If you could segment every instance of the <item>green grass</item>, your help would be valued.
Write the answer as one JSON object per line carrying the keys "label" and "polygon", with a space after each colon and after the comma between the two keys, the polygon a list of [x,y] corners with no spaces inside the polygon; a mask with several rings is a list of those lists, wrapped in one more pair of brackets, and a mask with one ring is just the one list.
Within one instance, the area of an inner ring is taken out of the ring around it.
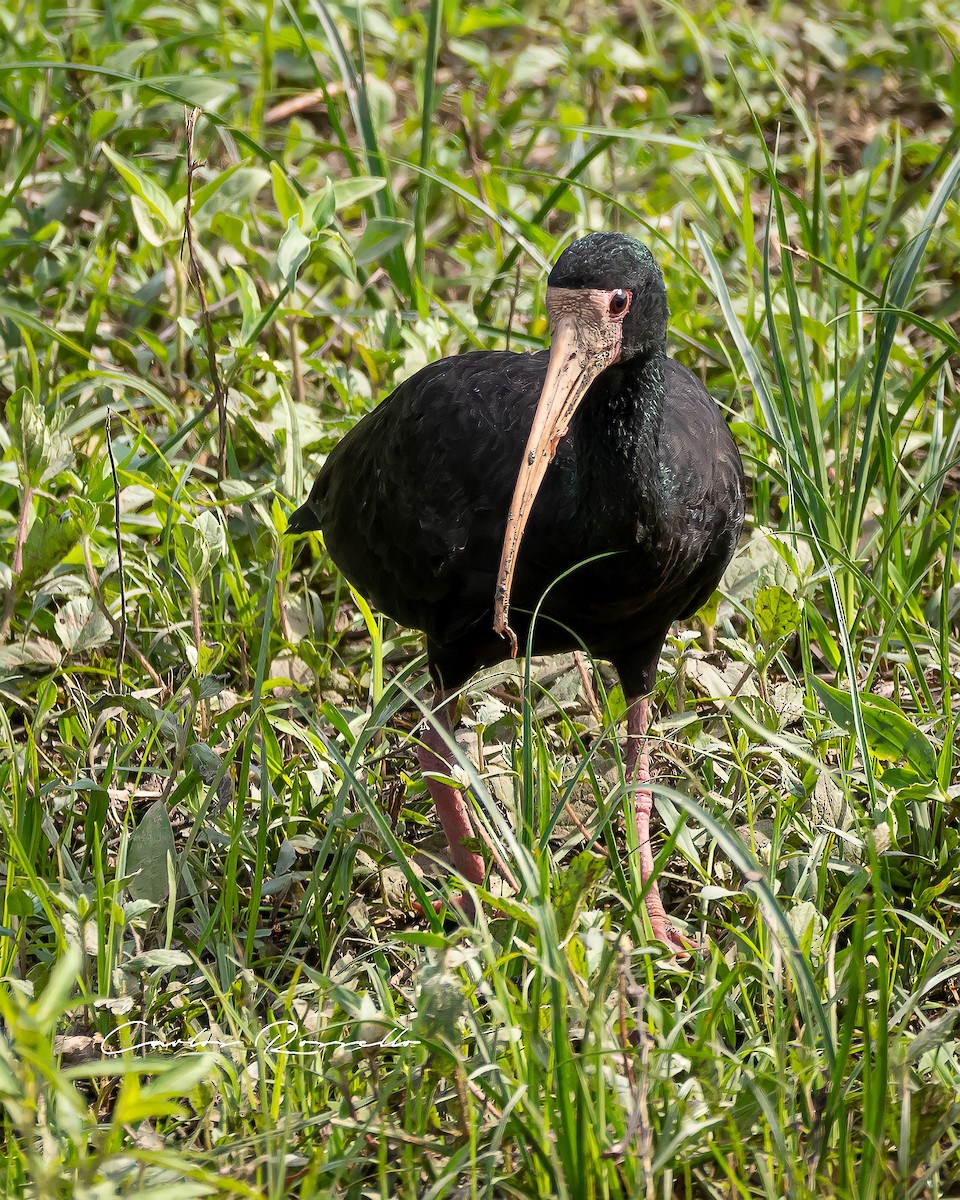
{"label": "green grass", "polygon": [[[86,4],[6,6],[0,48],[0,543],[0,1104],[5,1142],[0,1188],[6,1196],[525,1197],[951,1197],[960,1187],[958,612],[957,352],[960,348],[960,78],[956,32],[945,3],[783,5],[459,6],[453,3]],[[749,475],[748,528],[716,609],[667,641],[655,690],[661,882],[669,908],[702,938],[703,953],[677,963],[650,946],[622,822],[627,803],[616,742],[624,702],[604,664],[593,666],[599,720],[567,659],[475,682],[457,769],[471,781],[485,837],[520,889],[466,932],[410,908],[455,887],[435,865],[434,816],[416,767],[414,730],[429,696],[420,643],[353,595],[316,540],[282,536],[326,451],[398,381],[435,357],[474,347],[543,345],[545,266],[578,234],[607,226],[631,231],[653,246],[668,281],[672,352],[699,372],[731,420]]]}

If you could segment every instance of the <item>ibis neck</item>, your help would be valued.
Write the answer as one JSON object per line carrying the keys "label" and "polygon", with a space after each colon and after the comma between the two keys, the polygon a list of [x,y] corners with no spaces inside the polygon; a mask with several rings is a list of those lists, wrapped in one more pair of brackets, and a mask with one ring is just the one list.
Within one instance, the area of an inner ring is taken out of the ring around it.
{"label": "ibis neck", "polygon": [[[599,491],[609,496],[611,472],[632,492],[638,488],[650,497],[651,513],[655,508],[654,497],[660,474],[660,434],[665,396],[666,352],[661,345],[648,353],[636,355],[625,363],[608,368],[596,381],[578,413],[580,427],[576,432],[584,467],[588,473],[601,472],[605,477],[605,486]],[[633,496],[634,505],[642,497]]]}

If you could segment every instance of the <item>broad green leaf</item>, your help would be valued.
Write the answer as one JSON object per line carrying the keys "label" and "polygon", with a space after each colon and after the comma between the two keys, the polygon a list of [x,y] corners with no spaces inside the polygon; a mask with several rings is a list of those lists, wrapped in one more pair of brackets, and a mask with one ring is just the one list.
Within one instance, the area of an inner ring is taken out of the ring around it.
{"label": "broad green leaf", "polygon": [[329,225],[333,219],[336,211],[336,197],[334,188],[328,179],[324,185],[305,205],[310,214],[315,228],[322,229]]}
{"label": "broad green leaf", "polygon": [[759,725],[774,732],[778,732],[782,726],[780,716],[776,709],[757,694],[741,694],[735,698],[734,705],[747,713],[751,719]]}
{"label": "broad green leaf", "polygon": [[89,596],[73,597],[58,611],[54,619],[54,625],[61,642],[68,653],[80,654],[108,643],[112,635],[111,625]]}
{"label": "broad green leaf", "polygon": [[786,911],[786,918],[803,953],[808,956],[814,953],[819,953],[822,947],[823,931],[826,924],[823,916],[811,901],[805,901]]}
{"label": "broad green leaf", "polygon": [[126,866],[127,874],[133,876],[128,887],[134,899],[145,899],[157,904],[162,903],[168,893],[168,859],[176,862],[176,848],[166,803],[161,799],[154,802],[141,818],[130,838]]}
{"label": "broad green leaf", "polygon": [[796,594],[800,585],[811,572],[813,564],[812,555],[805,543],[791,538],[787,535],[761,528],[754,531],[749,541],[736,554],[725,572],[722,584],[723,591],[739,600],[748,601],[759,594],[763,588],[777,586],[792,594]]}
{"label": "broad green leaf", "polygon": [[800,620],[800,604],[789,591],[778,585],[762,587],[756,597],[754,604],[754,613],[761,639],[765,643],[772,643],[797,630]]}
{"label": "broad green leaf", "polygon": [[696,615],[698,620],[702,622],[705,627],[710,628],[716,624],[719,607],[722,598],[722,594],[720,590],[716,589],[710,598],[701,606]]}
{"label": "broad green leaf", "polygon": [[922,889],[915,901],[917,909],[922,912],[931,906],[936,899],[949,889],[955,887],[957,880],[953,874],[947,874],[943,879]]}
{"label": "broad green leaf", "polygon": [[186,579],[198,584],[206,578],[212,568],[225,553],[226,541],[224,530],[219,520],[212,512],[206,511],[190,522],[175,526],[173,533],[174,554]]}
{"label": "broad green leaf", "polygon": [[146,243],[155,248],[161,248],[174,237],[175,231],[154,216],[148,205],[138,195],[130,195],[130,202],[131,211],[139,233]]}
{"label": "broad green leaf", "polygon": [[558,878],[554,898],[558,934],[562,940],[567,936],[577,916],[588,900],[591,890],[607,872],[608,864],[604,859],[588,850],[584,850],[575,856]]}
{"label": "broad green leaf", "polygon": [[239,216],[229,212],[216,211],[211,216],[209,222],[209,229],[215,235],[222,238],[227,244],[238,250],[245,260],[250,251],[250,225]]}
{"label": "broad green leaf", "polygon": [[222,759],[207,743],[192,743],[188,749],[188,757],[191,765],[205,784],[210,784],[216,777],[222,766]]}
{"label": "broad green leaf", "polygon": [[28,891],[21,887],[13,887],[6,898],[7,913],[12,916],[25,917],[32,917],[35,912],[34,900]]}
{"label": "broad green leaf", "polygon": [[319,259],[335,271],[352,280],[356,279],[356,264],[349,251],[339,234],[330,227],[319,232],[317,238],[317,251]]}
{"label": "broad green leaf", "polygon": [[92,706],[92,711],[98,714],[107,710],[125,710],[158,727],[163,736],[173,743],[179,742],[181,735],[181,729],[175,717],[169,712],[154,706],[147,697],[122,694],[107,693],[99,698]]}
{"label": "broad green leaf", "polygon": [[[437,1040],[450,1045],[460,1045],[459,1026],[465,1014],[466,1006],[462,986],[457,976],[445,967],[444,960],[440,959],[437,963],[426,965],[418,972],[417,1015],[414,1028],[418,1036],[428,1041]],[[384,1036],[382,1032],[376,1040],[380,1040]]]}
{"label": "broad green leaf", "polygon": [[286,178],[280,167],[276,162],[271,162],[270,167],[274,199],[279,215],[289,228],[290,222],[296,218],[298,225],[303,215],[303,207],[299,195]]}
{"label": "broad green leaf", "polygon": [[301,230],[296,216],[291,216],[277,249],[277,264],[279,272],[292,291],[300,268],[309,256],[311,243]]}
{"label": "broad green leaf", "polygon": [[169,235],[178,232],[179,222],[178,208],[182,209],[182,205],[175,205],[157,183],[142,172],[128,160],[104,143],[100,149],[123,179],[132,195],[139,197],[149,211],[161,224]]}
{"label": "broad green leaf", "polygon": [[74,460],[72,445],[65,431],[66,412],[47,413],[28,388],[21,386],[7,402],[6,411],[11,441],[18,459],[22,475],[35,487],[53,478],[71,466]]}
{"label": "broad green leaf", "polygon": [[[937,768],[937,755],[931,743],[921,731],[909,721],[900,708],[888,699],[864,693],[859,699],[870,752],[881,761],[901,762],[905,760],[925,778],[934,778]],[[829,716],[836,724],[850,734],[855,732],[853,709],[849,694],[814,678],[814,685]]]}
{"label": "broad green leaf", "polygon": [[170,949],[155,949],[146,951],[127,960],[124,964],[125,970],[138,972],[150,971],[162,974],[183,967],[190,967],[194,966],[194,961],[186,952]]}
{"label": "broad green leaf", "polygon": [[218,516],[213,512],[208,510],[200,513],[193,523],[205,541],[211,566],[216,564],[225,555],[227,546],[225,530]]}
{"label": "broad green leaf", "polygon": [[22,569],[17,582],[18,590],[22,593],[28,591],[68,554],[78,543],[82,529],[82,523],[78,516],[68,509],[57,515],[47,515],[33,523],[30,529],[23,547]]}
{"label": "broad green leaf", "polygon": [[195,217],[211,201],[215,199],[218,213],[231,206],[249,205],[270,181],[270,175],[266,170],[234,164],[200,187],[195,187],[192,196],[192,212]]}
{"label": "broad green leaf", "polygon": [[608,694],[607,707],[610,718],[614,721],[620,721],[626,716],[627,710],[627,706],[622,687],[618,682],[610,690]]}
{"label": "broad green leaf", "polygon": [[185,579],[189,582],[198,584],[206,575],[209,568],[209,557],[206,543],[193,524],[176,525],[172,532],[172,541],[175,559]]}
{"label": "broad green leaf", "polygon": [[377,217],[368,222],[354,251],[354,255],[357,265],[364,266],[384,257],[403,243],[414,227],[408,221]]}
{"label": "broad green leaf", "polygon": [[332,185],[335,199],[335,206],[338,211],[356,203],[382,190],[386,185],[386,179],[379,177],[371,177],[360,176],[341,180],[334,180]]}
{"label": "broad green leaf", "polygon": [[[210,685],[210,674],[223,658],[225,651],[224,644],[217,642],[204,641],[198,649],[198,657],[197,668],[201,675],[201,689],[206,685]],[[220,691],[223,686],[223,680],[213,680]]]}
{"label": "broad green leaf", "polygon": [[88,121],[87,136],[91,146],[108,134],[116,125],[118,118],[118,112],[99,109],[91,113]]}
{"label": "broad green leaf", "polygon": [[241,343],[247,343],[257,326],[261,313],[261,304],[259,294],[256,287],[247,272],[239,267],[234,267],[234,274],[237,281],[242,317],[240,335]]}
{"label": "broad green leaf", "polygon": [[62,654],[55,642],[45,638],[27,638],[22,640],[18,639],[6,646],[0,646],[0,669],[7,671],[16,671],[23,667],[43,670],[60,667],[62,660]]}

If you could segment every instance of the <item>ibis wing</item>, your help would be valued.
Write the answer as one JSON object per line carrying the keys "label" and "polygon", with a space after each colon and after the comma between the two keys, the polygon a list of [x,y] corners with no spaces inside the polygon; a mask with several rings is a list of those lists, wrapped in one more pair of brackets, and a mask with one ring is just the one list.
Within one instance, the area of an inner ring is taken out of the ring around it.
{"label": "ibis wing", "polygon": [[[744,475],[738,449],[717,405],[697,377],[684,366],[667,359],[666,392],[670,401],[664,412],[660,445],[661,467],[664,490],[664,514],[670,508],[677,514],[673,525],[683,533],[670,547],[676,562],[673,570],[696,582],[684,611],[677,614],[679,620],[691,616],[710,598],[734,552],[744,520],[745,488]],[[664,563],[665,574],[671,574],[671,564]]]}
{"label": "ibis wing", "polygon": [[330,453],[308,500],[323,530],[328,551],[348,579],[383,611],[404,624],[423,629],[436,641],[447,641],[460,630],[447,627],[451,620],[464,629],[485,618],[492,599],[499,551],[522,446],[543,378],[547,356],[479,351],[431,364],[400,385],[376,410],[358,424]]}

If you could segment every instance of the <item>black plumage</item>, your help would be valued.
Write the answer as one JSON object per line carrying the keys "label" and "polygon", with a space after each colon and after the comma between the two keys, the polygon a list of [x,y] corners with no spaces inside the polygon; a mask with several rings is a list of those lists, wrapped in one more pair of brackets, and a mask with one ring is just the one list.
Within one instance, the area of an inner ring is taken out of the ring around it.
{"label": "black plumage", "polygon": [[[615,665],[632,708],[627,762],[638,784],[645,784],[646,697],[653,685],[659,654],[671,623],[692,615],[710,597],[735,549],[744,515],[744,479],[738,451],[717,407],[694,374],[665,355],[667,304],[661,273],[649,251],[630,237],[601,232],[569,246],[549,275],[547,299],[554,335],[550,353],[473,352],[433,363],[400,385],[376,410],[356,425],[330,453],[304,505],[290,518],[291,531],[322,529],[329,554],[354,586],[390,617],[426,632],[429,663],[444,721],[451,723],[445,701],[479,669],[508,657],[509,645],[494,629],[494,598],[502,601],[496,624],[506,628],[506,604],[512,595],[513,626],[525,646],[531,613],[540,605],[532,643],[537,653],[586,648]],[[469,811],[460,799],[457,820],[444,821],[459,869],[478,883],[483,864],[455,843],[469,832]],[[424,765],[435,769],[444,756],[442,737],[430,736]],[[542,430],[531,435],[536,411],[555,405]],[[649,906],[656,935],[679,941]],[[452,799],[432,786],[442,818]]]}

